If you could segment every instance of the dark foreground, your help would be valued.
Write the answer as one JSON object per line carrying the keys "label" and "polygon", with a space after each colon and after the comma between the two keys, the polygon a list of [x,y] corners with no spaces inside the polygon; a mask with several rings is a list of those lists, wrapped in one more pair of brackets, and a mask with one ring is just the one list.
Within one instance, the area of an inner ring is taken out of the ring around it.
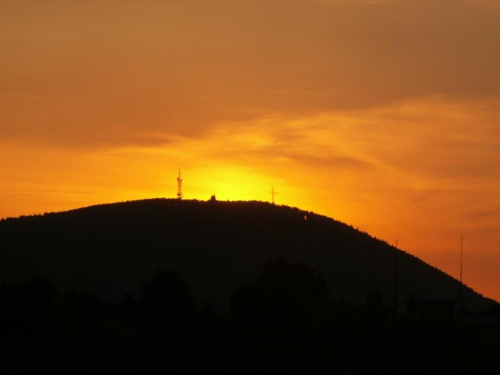
{"label": "dark foreground", "polygon": [[2,334],[0,349],[0,371],[5,374],[65,371],[72,374],[133,371],[139,373],[198,373],[208,371],[220,373],[299,373],[308,374],[379,370],[398,372],[409,370],[439,370],[462,373],[490,368],[496,364],[497,345],[500,334],[499,319],[490,314],[427,318],[402,312],[396,315],[376,289],[368,293],[365,305],[329,304],[326,283],[306,266],[281,261],[269,263],[256,283],[242,283],[231,296],[231,311],[215,313],[209,304],[197,307],[188,285],[183,282],[175,271],[160,271],[142,286],[140,300],[125,295],[121,303],[104,302],[98,297],[74,290],[58,291],[47,277],[35,276],[31,280],[4,282],[0,290],[0,326]]}

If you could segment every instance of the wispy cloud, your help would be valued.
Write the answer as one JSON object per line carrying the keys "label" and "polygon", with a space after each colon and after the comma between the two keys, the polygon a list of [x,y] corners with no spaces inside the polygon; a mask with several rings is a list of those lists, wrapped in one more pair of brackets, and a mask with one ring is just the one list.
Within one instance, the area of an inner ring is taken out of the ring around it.
{"label": "wispy cloud", "polygon": [[118,8],[115,2],[55,2],[49,7],[37,1],[10,2],[0,14],[0,45],[4,53],[0,65],[2,84],[0,88],[0,136],[4,139],[20,139],[26,142],[83,148],[134,144],[153,145],[156,141],[148,135],[203,137],[222,121],[244,122],[272,115],[303,117],[350,109],[387,107],[394,102],[438,93],[468,98],[500,95],[499,13],[477,8],[467,2],[410,0],[385,2],[382,7],[371,1],[330,1],[334,4],[374,5],[355,7],[327,7],[314,1],[275,1],[269,3],[247,1],[243,2],[127,2]]}

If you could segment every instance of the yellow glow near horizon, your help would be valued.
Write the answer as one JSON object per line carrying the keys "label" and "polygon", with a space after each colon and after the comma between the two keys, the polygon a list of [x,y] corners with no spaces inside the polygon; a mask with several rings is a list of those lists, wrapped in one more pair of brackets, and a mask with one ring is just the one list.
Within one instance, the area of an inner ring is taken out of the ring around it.
{"label": "yellow glow near horizon", "polygon": [[[498,277],[500,230],[500,93],[499,14],[494,0],[441,1],[357,1],[339,0],[295,1],[275,0],[265,6],[260,1],[162,2],[147,0],[141,2],[89,1],[40,2],[36,0],[0,1],[0,77],[0,218],[63,210],[96,204],[157,197],[176,198],[178,168],[182,169],[185,199],[254,200],[271,201],[271,186],[277,190],[276,203],[298,207],[337,219],[393,244],[397,238],[405,249],[455,276],[456,272],[456,240],[462,233],[468,242],[471,285],[491,285]],[[500,300],[500,284],[487,292]]]}

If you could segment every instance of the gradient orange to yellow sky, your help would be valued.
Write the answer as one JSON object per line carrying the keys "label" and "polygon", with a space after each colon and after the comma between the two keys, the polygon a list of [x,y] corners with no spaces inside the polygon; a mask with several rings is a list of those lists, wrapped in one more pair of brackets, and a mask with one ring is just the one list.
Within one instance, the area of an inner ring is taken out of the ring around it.
{"label": "gradient orange to yellow sky", "polygon": [[500,300],[500,2],[494,0],[117,0],[0,0],[0,218],[65,210],[89,205],[157,197],[176,198],[178,168],[182,170],[185,199],[254,200],[270,201],[272,185],[276,191],[275,201],[335,218],[403,249],[458,279],[460,274],[461,235],[463,239],[463,282],[483,295]]}

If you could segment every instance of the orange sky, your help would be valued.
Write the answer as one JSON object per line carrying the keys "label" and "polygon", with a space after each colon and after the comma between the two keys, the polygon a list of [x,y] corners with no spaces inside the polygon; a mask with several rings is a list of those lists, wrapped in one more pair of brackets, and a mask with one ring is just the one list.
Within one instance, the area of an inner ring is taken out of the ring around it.
{"label": "orange sky", "polygon": [[271,200],[271,186],[277,191],[276,202],[309,210],[340,220],[393,244],[458,278],[460,267],[460,235],[464,240],[463,281],[485,296],[500,300],[500,75],[500,6],[497,0],[142,0],[0,0],[0,218],[70,209],[93,204],[157,197],[176,197],[177,170],[182,168],[185,198],[206,200],[214,193],[219,200]]}

